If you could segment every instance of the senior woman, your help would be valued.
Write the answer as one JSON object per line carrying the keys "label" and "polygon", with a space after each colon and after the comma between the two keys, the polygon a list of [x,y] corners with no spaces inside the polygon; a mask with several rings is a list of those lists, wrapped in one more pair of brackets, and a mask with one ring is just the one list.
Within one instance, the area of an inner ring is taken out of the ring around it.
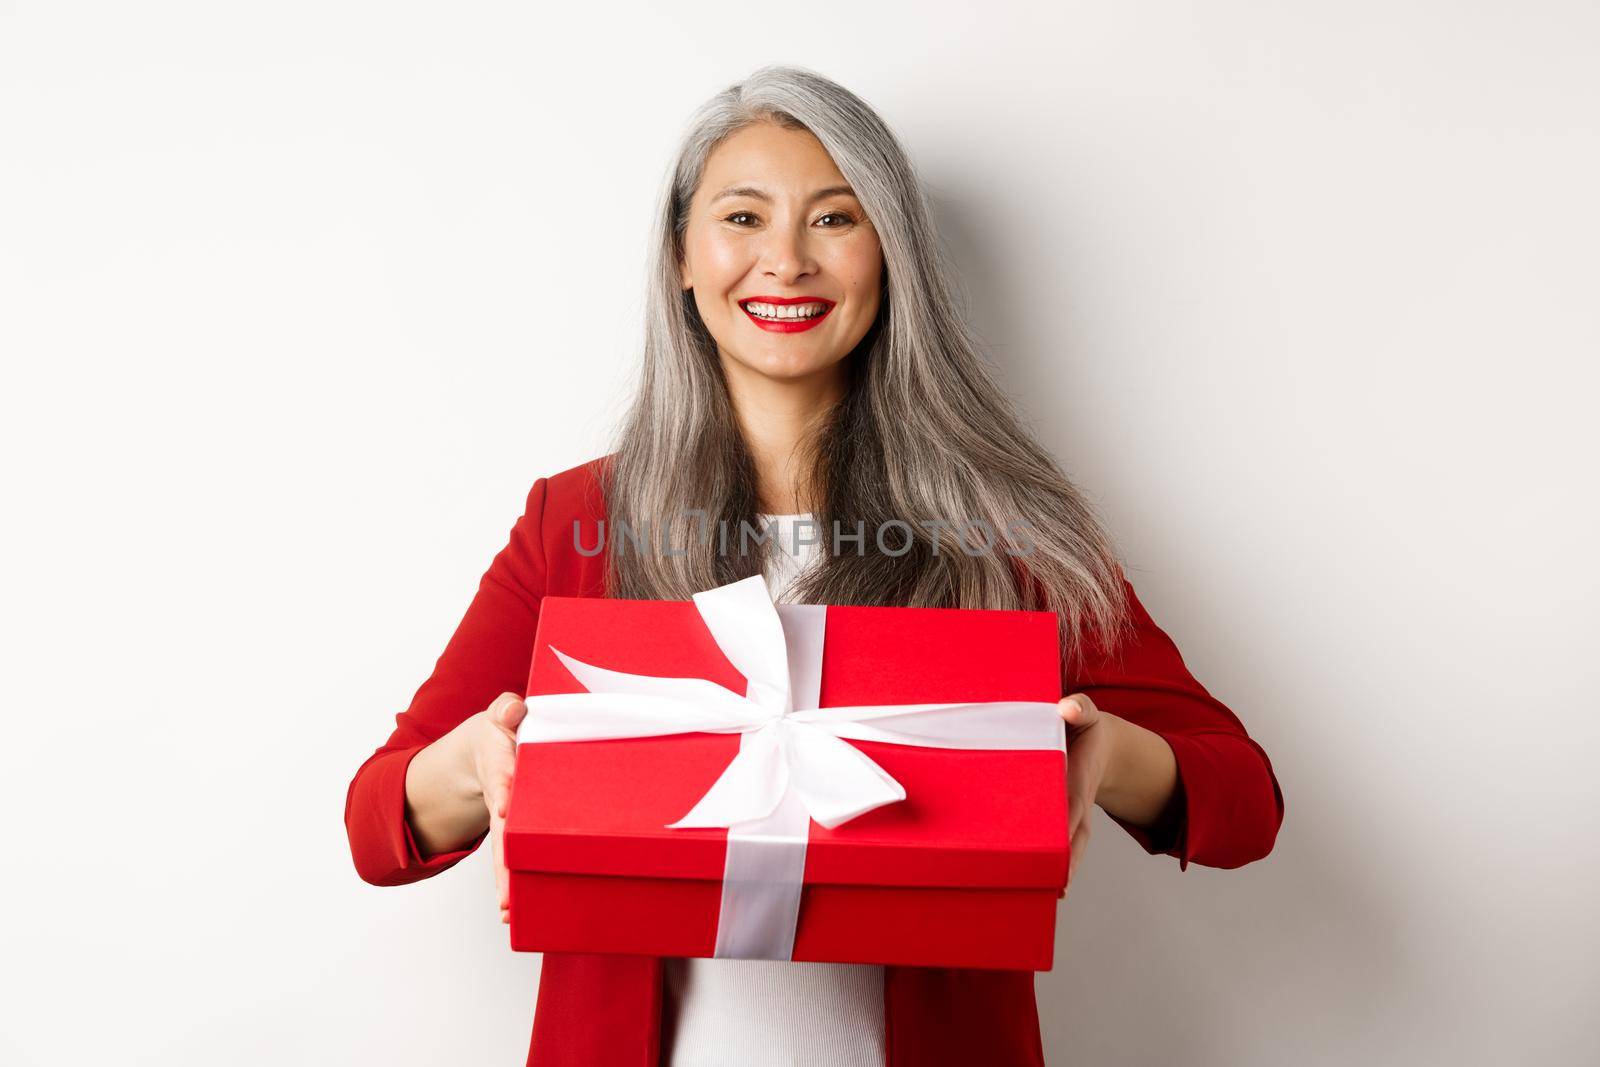
{"label": "senior woman", "polygon": [[[535,628],[544,595],[675,599],[762,572],[777,599],[809,603],[1052,610],[1060,621],[1073,867],[1080,861],[1096,803],[1148,852],[1215,867],[1238,867],[1271,851],[1284,805],[1270,762],[1233,713],[1193,679],[1174,644],[1139,603],[1111,539],[1083,495],[1021,424],[956,310],[926,200],[906,154],[883,120],[854,93],[806,69],[772,65],[716,95],[694,115],[668,176],[655,226],[641,380],[612,452],[534,482],[505,547],[494,557],[453,637],[384,745],[361,765],[349,787],[345,817],[356,869],[370,883],[393,886],[436,875],[491,838],[504,915],[508,896],[499,843]],[[1044,1063],[1031,973],[828,963],[545,953],[528,1063],[542,1065],[1036,1065]],[[682,554],[629,551],[620,537],[588,552],[577,533],[605,522],[661,532]],[[700,535],[702,522],[754,525],[780,534],[746,555]],[[931,516],[984,520],[1023,554],[971,551],[961,530],[925,520]],[[847,533],[899,521],[907,541],[793,536],[799,521]]]}

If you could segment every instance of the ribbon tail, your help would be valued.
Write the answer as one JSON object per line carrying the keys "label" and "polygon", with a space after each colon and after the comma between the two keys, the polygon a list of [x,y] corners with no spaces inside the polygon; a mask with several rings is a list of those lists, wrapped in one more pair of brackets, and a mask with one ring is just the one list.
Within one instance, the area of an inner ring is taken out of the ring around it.
{"label": "ribbon tail", "polygon": [[781,748],[777,726],[774,722],[742,736],[739,752],[709,789],[685,816],[666,826],[673,828],[724,827],[749,820],[765,818],[774,811],[790,782],[790,773]]}
{"label": "ribbon tail", "polygon": [[701,707],[700,721],[723,720],[727,728],[760,726],[759,711],[740,695],[710,681],[693,677],[666,677],[626,673],[588,664],[564,653],[552,645],[550,650],[582,686],[591,693],[638,695],[676,700]]}
{"label": "ribbon tail", "polygon": [[778,711],[787,711],[792,705],[785,630],[764,579],[758,574],[711,590],[693,594],[697,609],[714,640],[728,660],[747,680],[749,697],[761,706]]}
{"label": "ribbon tail", "polygon": [[906,793],[903,786],[860,750],[822,729],[804,724],[790,723],[789,734],[794,756],[791,768],[793,787],[816,822],[830,829],[876,808],[905,799]]}

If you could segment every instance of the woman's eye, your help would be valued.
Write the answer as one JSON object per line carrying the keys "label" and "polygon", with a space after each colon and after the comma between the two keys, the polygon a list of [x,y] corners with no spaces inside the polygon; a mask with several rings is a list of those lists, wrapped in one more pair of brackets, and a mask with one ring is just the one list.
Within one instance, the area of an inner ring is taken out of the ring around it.
{"label": "woman's eye", "polygon": [[[832,218],[840,220],[833,224],[824,225],[824,228],[841,228],[846,225],[853,223],[854,219],[848,214],[836,211],[827,213],[819,218],[819,222],[826,219]],[[749,219],[753,222],[756,218],[752,212],[740,211],[725,217],[725,221],[741,226],[749,225],[741,220]]]}

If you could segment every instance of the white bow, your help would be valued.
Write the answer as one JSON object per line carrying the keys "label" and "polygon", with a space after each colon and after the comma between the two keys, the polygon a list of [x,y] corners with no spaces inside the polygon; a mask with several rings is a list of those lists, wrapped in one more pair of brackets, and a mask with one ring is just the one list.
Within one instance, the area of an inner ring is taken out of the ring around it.
{"label": "white bow", "polygon": [[688,813],[668,827],[726,827],[771,816],[791,789],[815,822],[830,829],[874,809],[906,798],[905,787],[844,738],[928,747],[980,749],[1065,749],[1065,726],[1055,703],[1021,701],[820,707],[796,706],[791,650],[815,669],[798,680],[815,701],[816,674],[820,672],[823,609],[792,616],[798,624],[787,631],[762,577],[754,576],[693,596],[700,613],[718,646],[749,684],[744,697],[705,679],[629,674],[584,663],[552,647],[552,651],[588,692],[529,696],[517,742],[593,740],[693,732],[744,733],[738,754]]}

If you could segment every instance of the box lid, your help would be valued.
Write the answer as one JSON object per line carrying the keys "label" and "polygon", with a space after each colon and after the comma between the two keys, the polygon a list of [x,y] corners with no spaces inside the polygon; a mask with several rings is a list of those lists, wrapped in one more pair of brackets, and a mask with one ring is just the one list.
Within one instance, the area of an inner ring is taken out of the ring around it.
{"label": "box lid", "polygon": [[[1068,859],[1065,754],[1059,751],[941,749],[849,740],[903,785],[908,797],[830,829],[811,822],[804,874],[807,883],[1052,889],[1065,886]],[[728,833],[722,828],[667,828],[693,806],[739,751],[737,734],[685,733],[659,737],[520,744],[505,837],[508,867],[517,870],[721,881]],[[820,706],[1011,700],[1056,701],[1062,696],[1056,615],[1050,612],[829,606],[821,674]],[[549,646],[585,662],[630,673],[707,679],[743,695],[746,681],[721,653],[691,602],[545,597],[526,691],[531,694],[583,692]]]}

